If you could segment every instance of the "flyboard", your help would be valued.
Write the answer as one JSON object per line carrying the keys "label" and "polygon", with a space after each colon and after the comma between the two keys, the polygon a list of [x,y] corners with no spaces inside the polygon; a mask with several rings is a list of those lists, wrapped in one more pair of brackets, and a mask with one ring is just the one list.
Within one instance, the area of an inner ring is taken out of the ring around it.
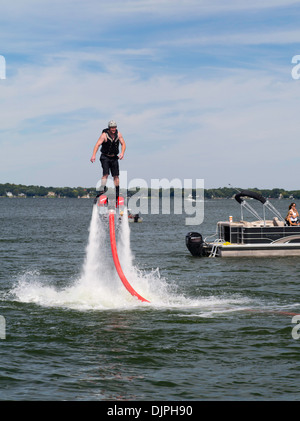
{"label": "flyboard", "polygon": [[116,243],[115,228],[115,222],[116,208],[120,213],[124,208],[124,198],[119,195],[115,208],[110,204],[115,202],[109,199],[105,194],[101,194],[97,201],[98,211],[100,216],[107,216],[108,213],[109,221],[110,239],[112,255],[116,270],[123,284],[128,291],[133,296],[137,297],[140,301],[145,302],[149,302],[149,301],[136,292],[130,284],[125,276],[120,263],[118,256]]}

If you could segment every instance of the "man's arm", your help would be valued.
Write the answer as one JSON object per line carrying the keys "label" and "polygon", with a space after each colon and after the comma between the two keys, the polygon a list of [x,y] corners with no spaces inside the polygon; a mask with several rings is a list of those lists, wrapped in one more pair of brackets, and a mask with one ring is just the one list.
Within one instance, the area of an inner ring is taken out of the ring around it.
{"label": "man's arm", "polygon": [[121,144],[121,153],[119,154],[119,158],[120,160],[123,159],[126,148],[126,145],[123,137],[121,133],[119,131],[119,140]]}
{"label": "man's arm", "polygon": [[90,161],[93,163],[94,163],[96,158],[96,154],[99,148],[104,141],[105,139],[105,133],[102,133],[97,142],[94,148],[92,157],[91,157]]}

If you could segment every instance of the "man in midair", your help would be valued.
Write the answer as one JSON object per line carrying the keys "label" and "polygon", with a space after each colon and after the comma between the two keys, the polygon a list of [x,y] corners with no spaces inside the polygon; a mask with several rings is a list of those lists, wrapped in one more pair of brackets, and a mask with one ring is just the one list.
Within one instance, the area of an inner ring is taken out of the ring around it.
{"label": "man in midair", "polygon": [[[92,157],[90,159],[93,164],[96,158],[96,153],[101,145],[101,153],[100,160],[102,167],[103,171],[103,175],[101,179],[101,185],[96,197],[96,202],[98,197],[102,195],[107,189],[106,184],[110,172],[114,180],[114,184],[116,189],[116,201],[118,201],[119,193],[119,164],[118,160],[123,159],[126,147],[124,139],[121,133],[117,129],[117,124],[114,120],[108,121],[108,127],[102,131],[102,133],[97,142],[94,148]],[[121,153],[119,153],[119,146],[121,143]]]}

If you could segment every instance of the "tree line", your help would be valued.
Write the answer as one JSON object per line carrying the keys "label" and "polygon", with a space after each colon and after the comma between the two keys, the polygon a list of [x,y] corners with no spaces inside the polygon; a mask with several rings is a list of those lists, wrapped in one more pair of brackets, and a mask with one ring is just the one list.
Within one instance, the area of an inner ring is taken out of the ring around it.
{"label": "tree line", "polygon": [[204,193],[204,197],[208,199],[219,198],[231,198],[240,191],[244,190],[248,190],[253,191],[261,195],[266,198],[275,199],[284,198],[288,199],[289,198],[300,199],[300,190],[293,190],[289,191],[279,188],[268,189],[248,188],[232,188],[222,187],[224,188],[205,189]]}
{"label": "tree line", "polygon": [[[9,196],[18,197],[67,197],[74,198],[95,197],[96,193],[96,188],[94,187],[87,188],[81,187],[55,187],[51,186],[49,187],[30,185],[26,186],[26,185],[6,183],[7,184],[0,184],[0,196],[5,197]],[[277,199],[280,198],[287,198],[300,199],[300,190],[295,190],[289,191],[278,188],[269,189],[247,188],[248,189],[256,192],[267,198]],[[220,187],[218,188],[204,189],[204,198],[209,199],[232,198],[237,192],[243,190],[242,188]],[[149,188],[143,195],[147,194],[149,198],[152,195],[162,195],[164,189],[159,189],[154,191]],[[127,191],[127,196],[131,196],[139,191],[139,186],[134,190]],[[170,192],[171,197],[175,195],[175,190],[171,187]],[[196,190],[191,191],[192,196],[196,197]]]}

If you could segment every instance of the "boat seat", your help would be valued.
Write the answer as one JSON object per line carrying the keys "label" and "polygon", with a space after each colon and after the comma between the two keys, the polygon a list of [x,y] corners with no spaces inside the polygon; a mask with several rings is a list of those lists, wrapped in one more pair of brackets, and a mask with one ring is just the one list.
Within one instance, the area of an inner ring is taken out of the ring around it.
{"label": "boat seat", "polygon": [[276,226],[281,227],[285,226],[285,225],[284,221],[281,221],[277,218],[279,217],[274,217],[273,220],[266,220],[265,223],[263,221],[259,220],[250,222],[248,221],[240,221],[240,222],[243,226],[248,228],[249,227],[271,227]]}
{"label": "boat seat", "polygon": [[277,218],[279,217],[274,217],[273,220],[273,224],[274,226],[278,226],[282,227],[286,225],[285,224],[284,221],[281,221]]}
{"label": "boat seat", "polygon": [[265,222],[261,220],[256,220],[258,221],[251,221],[253,222],[245,221],[240,221],[243,225],[244,226],[248,228],[253,227],[273,227],[274,225],[272,220],[266,220]]}

